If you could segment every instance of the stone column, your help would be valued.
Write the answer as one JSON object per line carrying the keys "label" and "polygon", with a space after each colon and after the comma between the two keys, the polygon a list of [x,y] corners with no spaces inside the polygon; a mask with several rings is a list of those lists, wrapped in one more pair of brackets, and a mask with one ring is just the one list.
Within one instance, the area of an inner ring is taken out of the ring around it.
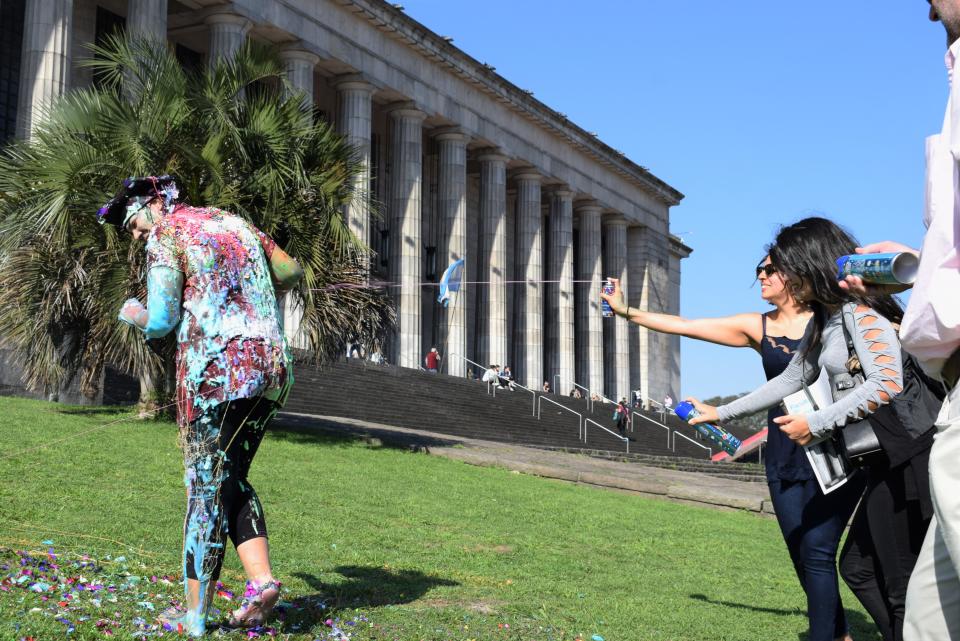
{"label": "stone column", "polygon": [[29,138],[45,110],[69,88],[71,57],[71,43],[73,7],[73,0],[26,0],[17,117],[17,138]]}
{"label": "stone column", "polygon": [[243,45],[247,34],[252,25],[249,20],[240,15],[228,13],[219,13],[208,16],[204,22],[209,26],[210,34],[208,61],[210,66],[214,66],[220,59],[232,59]]}
{"label": "stone column", "polygon": [[[641,226],[629,226],[627,230],[627,256],[628,286],[625,292],[626,299],[629,306],[639,308],[642,294],[646,267],[645,228]],[[641,332],[649,331],[634,323],[628,323],[628,330],[630,361],[630,384],[631,390],[640,389],[642,394],[646,394],[645,387],[642,383],[645,373],[641,356]]]}
{"label": "stone column", "polygon": [[539,390],[544,380],[543,364],[543,255],[541,193],[541,176],[533,171],[516,174],[517,192],[517,208],[518,250],[516,255],[518,280],[525,281],[517,286],[521,293],[520,297],[518,331],[519,339],[516,344],[518,349],[519,380],[530,389]]}
{"label": "stone column", "polygon": [[[306,50],[295,48],[280,50],[280,57],[285,66],[287,77],[294,90],[303,92],[305,108],[312,108],[313,104],[314,80],[313,70],[320,57]],[[284,326],[285,335],[290,345],[300,349],[307,349],[309,343],[304,336],[299,333],[303,315],[303,310],[295,301],[295,297],[291,294],[285,294],[282,299]]]}
{"label": "stone column", "polygon": [[[604,319],[605,331],[605,354],[606,372],[605,376],[607,395],[617,401],[624,397],[630,402],[630,377],[628,321],[620,316]],[[624,292],[629,291],[629,281],[627,265],[627,222],[623,216],[617,214],[603,217],[604,245],[605,250],[604,263],[604,277],[619,278]]]}
{"label": "stone column", "polygon": [[573,246],[573,200],[574,192],[566,190],[555,190],[550,195],[550,261],[547,278],[550,282],[547,287],[547,316],[545,326],[548,338],[546,349],[551,350],[554,356],[551,360],[553,365],[549,381],[555,393],[562,394],[569,392],[575,380],[574,301]]}
{"label": "stone column", "polygon": [[577,210],[579,218],[579,269],[578,280],[585,281],[577,284],[576,313],[580,320],[577,344],[579,371],[578,376],[579,384],[586,386],[594,393],[603,394],[604,388],[604,363],[602,319],[599,302],[599,294],[602,280],[601,267],[601,226],[602,208],[593,204],[580,206]]}
{"label": "stone column", "polygon": [[[643,266],[639,298],[631,301],[632,305],[642,310],[661,313],[669,313],[669,253],[670,241],[667,235],[656,231],[648,227],[641,227],[634,238]],[[668,392],[675,400],[680,391],[671,391],[668,373],[669,335],[641,328],[639,332],[638,350],[640,362],[640,389],[644,397],[660,402]]]}
{"label": "stone column", "polygon": [[[439,217],[443,231],[438,250],[438,270],[444,269],[455,261],[465,258],[466,252],[467,214],[466,191],[466,148],[469,137],[456,130],[442,130],[436,136],[439,157],[438,198]],[[460,358],[449,358],[454,353],[467,358],[467,339],[466,314],[468,285],[461,285],[460,292],[453,294],[446,308],[442,313],[442,335],[444,339],[444,351],[442,355],[446,359],[447,373],[454,376],[466,376],[467,363]],[[472,276],[464,265],[462,281],[466,281]]]}
{"label": "stone column", "polygon": [[279,55],[284,64],[287,78],[293,87],[304,94],[303,101],[304,106],[311,114],[314,102],[314,69],[320,58],[314,53],[298,48],[281,49]]}
{"label": "stone column", "polygon": [[389,259],[389,274],[398,313],[398,327],[394,361],[402,367],[418,368],[422,359],[421,338],[421,287],[422,263],[421,218],[422,161],[423,154],[422,124],[426,114],[409,103],[402,103],[389,111],[392,124],[391,142],[392,146],[391,170],[390,211],[391,226],[390,231],[391,252]]}
{"label": "stone column", "polygon": [[365,244],[370,243],[370,170],[372,123],[372,97],[375,87],[357,75],[348,75],[340,79],[336,84],[338,96],[338,107],[337,130],[357,152],[362,168],[354,177],[354,196],[346,211],[346,217],[350,230]]}
{"label": "stone column", "polygon": [[128,7],[125,27],[128,34],[136,35],[157,41],[165,44],[167,35],[167,0],[128,0]]}
{"label": "stone column", "polygon": [[478,280],[487,282],[481,286],[484,294],[478,301],[479,312],[482,318],[481,353],[485,356],[482,365],[505,364],[507,359],[507,292],[505,283],[506,257],[506,169],[507,157],[496,153],[484,153],[478,157],[481,167],[480,192],[480,221],[483,252],[481,256],[481,271],[478,275]]}

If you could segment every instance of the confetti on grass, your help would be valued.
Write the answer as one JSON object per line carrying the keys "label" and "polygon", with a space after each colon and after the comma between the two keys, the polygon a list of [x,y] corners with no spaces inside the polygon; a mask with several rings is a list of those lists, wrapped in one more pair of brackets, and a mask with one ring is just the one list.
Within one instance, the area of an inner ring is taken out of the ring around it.
{"label": "confetti on grass", "polygon": [[[12,617],[0,619],[0,626],[15,625],[18,641],[47,638],[42,632],[60,627],[64,639],[82,632],[83,638],[108,638],[118,636],[137,639],[180,636],[176,630],[164,629],[157,621],[157,615],[168,607],[180,605],[182,587],[178,577],[135,574],[136,568],[123,557],[96,559],[87,555],[70,558],[55,553],[52,546],[43,552],[16,550],[0,547],[0,611],[12,612]],[[239,639],[272,638],[279,634],[277,627],[265,626],[249,629],[211,628],[213,636]],[[219,581],[212,619],[224,618],[235,599],[234,592]],[[286,601],[277,608],[277,618],[281,623],[295,607]],[[325,602],[304,604],[311,610],[326,608]],[[51,546],[53,541],[44,541],[42,545]],[[346,633],[337,639],[350,639]],[[0,629],[0,637],[7,638],[4,632]]]}

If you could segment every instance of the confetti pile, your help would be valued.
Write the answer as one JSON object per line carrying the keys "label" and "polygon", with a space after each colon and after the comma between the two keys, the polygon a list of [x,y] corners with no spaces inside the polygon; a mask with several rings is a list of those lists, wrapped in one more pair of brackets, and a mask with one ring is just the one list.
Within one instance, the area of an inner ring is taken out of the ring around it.
{"label": "confetti pile", "polygon": [[[84,638],[118,637],[140,639],[181,636],[182,631],[158,623],[157,616],[166,608],[179,606],[183,587],[178,577],[135,574],[123,556],[95,559],[87,555],[64,559],[55,551],[52,541],[44,541],[46,552],[0,549],[0,610],[5,614],[0,635],[6,638],[6,626],[14,626],[17,641],[41,641],[53,631],[64,638],[80,635]],[[276,610],[276,627],[266,626],[249,629],[211,628],[207,631],[215,637],[228,637],[248,639],[276,637],[281,631],[287,634],[301,632],[302,623],[284,624],[291,613],[296,611],[298,620],[312,620],[321,623],[322,635],[310,634],[309,638],[325,641],[350,641],[357,625],[368,622],[365,616],[344,620],[322,616],[327,604],[319,599],[303,599],[295,603],[281,601]],[[219,581],[211,619],[222,619],[235,600],[235,593]]]}

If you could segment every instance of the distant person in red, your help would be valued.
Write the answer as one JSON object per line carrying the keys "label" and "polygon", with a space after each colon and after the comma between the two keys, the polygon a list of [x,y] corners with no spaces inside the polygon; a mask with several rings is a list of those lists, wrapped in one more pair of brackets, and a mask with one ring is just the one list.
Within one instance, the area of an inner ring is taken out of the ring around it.
{"label": "distant person in red", "polygon": [[436,347],[432,347],[425,357],[424,362],[426,371],[432,373],[437,374],[441,360],[441,357]]}

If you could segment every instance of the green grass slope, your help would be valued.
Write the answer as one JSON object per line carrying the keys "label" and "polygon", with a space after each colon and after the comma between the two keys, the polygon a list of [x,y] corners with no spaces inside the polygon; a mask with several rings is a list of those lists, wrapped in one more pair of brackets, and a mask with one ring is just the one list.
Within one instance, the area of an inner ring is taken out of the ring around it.
{"label": "green grass slope", "polygon": [[[254,463],[251,479],[265,506],[276,574],[285,584],[281,617],[252,635],[285,639],[422,640],[519,640],[692,641],[805,639],[804,601],[774,520],[749,514],[711,510],[537,478],[302,431],[270,430]],[[0,402],[0,639],[139,639],[177,636],[157,629],[151,616],[179,595],[180,537],[185,499],[174,424],[137,421],[125,410],[71,408],[22,399],[2,398]],[[234,552],[229,552],[216,607],[231,608],[230,594],[242,591],[242,572]],[[856,600],[845,590],[844,597],[856,640],[878,639]],[[252,638],[245,632],[220,632],[228,638]]]}

